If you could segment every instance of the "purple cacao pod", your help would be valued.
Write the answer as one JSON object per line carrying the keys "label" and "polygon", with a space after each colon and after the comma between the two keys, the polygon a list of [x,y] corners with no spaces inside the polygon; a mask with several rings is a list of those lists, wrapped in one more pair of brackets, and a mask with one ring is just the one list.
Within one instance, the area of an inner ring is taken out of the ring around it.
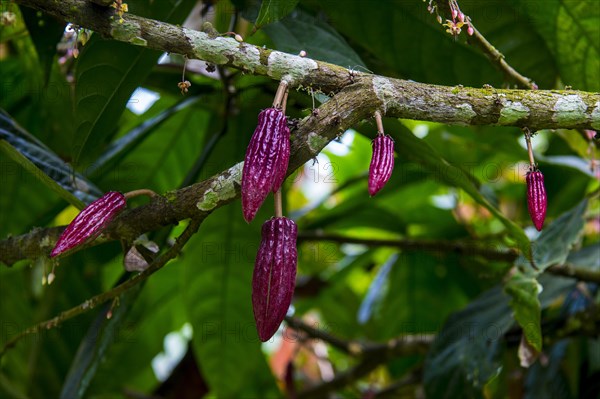
{"label": "purple cacao pod", "polygon": [[50,256],[54,257],[86,242],[96,237],[111,220],[125,208],[126,204],[126,199],[120,192],[107,192],[104,196],[86,206],[66,228],[59,238],[55,246],[51,252]]}
{"label": "purple cacao pod", "polygon": [[290,151],[290,133],[289,128],[287,125],[287,118],[283,127],[283,134],[281,138],[281,147],[278,156],[276,173],[274,179],[272,191],[273,193],[277,192],[280,188],[286,176],[289,161]]}
{"label": "purple cacao pod", "polygon": [[296,241],[297,237],[297,226],[293,220],[283,217],[276,217],[266,221],[262,227],[262,239],[257,255],[254,269],[252,285],[252,304],[259,337],[262,342],[269,340],[275,333],[283,320],[291,303],[295,286],[297,259]]}
{"label": "purple cacao pod", "polygon": [[385,185],[391,176],[394,166],[394,143],[392,139],[389,135],[378,134],[372,143],[373,151],[369,171],[369,183],[368,181],[370,195],[373,196]]}
{"label": "purple cacao pod", "polygon": [[541,231],[544,223],[547,207],[547,198],[544,183],[544,177],[540,171],[532,171],[527,173],[526,177],[528,209],[530,216],[537,230]]}
{"label": "purple cacao pod", "polygon": [[264,109],[259,115],[258,124],[247,148],[242,175],[242,205],[244,217],[247,222],[251,222],[270,191],[277,191],[281,185],[285,175],[289,158],[289,130],[287,126],[287,119],[281,110],[274,108]]}

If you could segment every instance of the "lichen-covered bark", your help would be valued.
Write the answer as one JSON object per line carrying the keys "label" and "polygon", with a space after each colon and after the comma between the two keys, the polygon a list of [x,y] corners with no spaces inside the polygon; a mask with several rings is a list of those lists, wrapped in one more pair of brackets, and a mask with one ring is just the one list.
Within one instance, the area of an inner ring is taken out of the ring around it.
{"label": "lichen-covered bark", "polygon": [[[370,117],[378,109],[388,116],[469,125],[526,126],[533,130],[545,128],[600,128],[600,94],[575,91],[537,91],[482,89],[429,85],[350,71],[342,67],[257,47],[225,38],[127,14],[123,25],[110,18],[115,10],[81,0],[17,0],[17,2],[93,30],[105,36],[156,49],[183,54],[191,58],[200,58],[212,63],[229,66],[276,79],[285,79],[293,87],[311,87],[329,94],[337,93],[332,100],[325,103],[313,114],[301,121],[293,135],[288,174],[318,154],[325,145],[347,129]],[[90,245],[117,239],[132,241],[142,233],[149,232],[191,217],[202,219],[218,208],[240,197],[240,171],[243,165],[239,163],[211,178],[183,189],[167,193],[162,197],[156,197],[148,204],[125,212],[112,222],[101,237]],[[49,254],[62,228],[36,229],[30,233],[0,241],[0,262],[10,265],[21,259],[32,259]]]}
{"label": "lichen-covered bark", "polygon": [[277,80],[286,80],[292,88],[307,87],[329,94],[334,93],[355,82],[363,84],[361,96],[373,93],[371,106],[383,105],[386,116],[454,124],[477,125],[526,126],[533,130],[560,128],[600,129],[600,94],[576,91],[504,90],[438,86],[382,77],[349,70],[339,66],[263,48],[206,32],[195,31],[158,21],[139,17],[129,13],[125,13],[123,24],[113,17],[114,9],[82,0],[16,0],[20,4],[31,7],[90,29],[106,37],[167,52],[181,54],[216,64],[240,69],[253,74],[268,76]]}

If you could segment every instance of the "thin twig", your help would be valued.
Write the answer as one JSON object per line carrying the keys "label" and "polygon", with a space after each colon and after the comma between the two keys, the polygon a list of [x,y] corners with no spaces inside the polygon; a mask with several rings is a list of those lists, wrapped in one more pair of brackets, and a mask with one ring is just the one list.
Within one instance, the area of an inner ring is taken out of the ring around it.
{"label": "thin twig", "polygon": [[315,231],[302,231],[298,233],[298,242],[307,241],[325,241],[341,243],[360,244],[368,246],[385,246],[408,250],[421,250],[439,252],[453,252],[461,255],[474,256],[482,256],[488,259],[512,262],[518,257],[518,252],[512,249],[500,250],[486,248],[479,244],[471,244],[462,242],[437,240],[431,241],[408,239],[374,239],[350,237],[342,235],[330,233],[323,233]]}
{"label": "thin twig", "polygon": [[524,76],[514,69],[506,60],[503,54],[498,51],[473,25],[473,35],[469,37],[468,41],[471,42],[481,49],[491,62],[497,66],[511,79],[516,83],[518,87],[525,89],[537,89],[537,85],[530,79]]}
{"label": "thin twig", "polygon": [[[372,247],[383,246],[415,251],[449,252],[459,254],[463,256],[482,256],[490,260],[494,260],[510,262],[514,262],[518,256],[518,252],[512,249],[500,250],[485,248],[480,245],[454,241],[431,241],[408,239],[369,239],[350,237],[337,234],[325,233],[313,231],[302,231],[298,233],[298,242],[307,241],[326,241],[340,243],[360,244]],[[600,283],[600,271],[592,270],[567,264],[550,266],[544,271],[559,276],[568,277],[583,281]]]}
{"label": "thin twig", "polygon": [[201,219],[192,219],[182,234],[177,239],[174,245],[168,249],[165,253],[152,262],[146,270],[112,289],[95,296],[76,306],[63,312],[51,319],[41,322],[22,331],[4,344],[0,353],[0,358],[5,354],[7,350],[15,346],[17,342],[28,335],[35,334],[43,330],[54,328],[66,321],[74,317],[87,312],[94,308],[98,305],[117,297],[123,293],[146,279],[151,275],[162,268],[167,262],[177,256],[184,246],[198,229],[202,221]]}

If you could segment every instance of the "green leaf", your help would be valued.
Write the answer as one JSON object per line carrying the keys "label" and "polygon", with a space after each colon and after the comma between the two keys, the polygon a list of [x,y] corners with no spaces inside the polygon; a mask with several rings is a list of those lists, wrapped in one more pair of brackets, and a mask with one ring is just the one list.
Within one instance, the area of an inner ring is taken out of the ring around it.
{"label": "green leaf", "polygon": [[301,10],[297,10],[293,14],[278,22],[269,26],[264,29],[274,43],[277,50],[297,55],[302,50],[306,51],[308,57],[328,62],[349,68],[364,67],[364,63],[353,49],[348,44],[345,39],[323,20],[316,18]]}
{"label": "green leaf", "polygon": [[[106,140],[115,135],[117,123],[132,93],[146,78],[162,53],[128,43],[105,40],[94,34],[80,55],[75,69],[75,105],[77,125],[73,139],[72,148],[74,163],[79,166],[80,161],[91,161],[100,151]],[[172,23],[182,22],[193,5],[191,2],[177,1],[175,5],[168,2],[155,2],[150,9],[153,18]],[[129,9],[134,9],[132,4]]]}
{"label": "green leaf", "polygon": [[47,82],[53,62],[57,53],[57,46],[60,41],[65,29],[65,22],[62,23],[46,14],[38,12],[30,8],[22,7],[21,12],[28,31],[36,50],[38,59],[43,73],[45,77],[44,81]]}
{"label": "green leaf", "polygon": [[[129,314],[118,324],[115,337],[111,345],[107,348],[105,356],[101,357],[93,380],[90,385],[87,397],[104,398],[111,394],[119,396],[125,387],[142,392],[149,392],[156,387],[157,381],[152,366],[152,361],[154,357],[163,351],[163,344],[165,336],[172,331],[179,330],[186,321],[183,299],[181,293],[181,272],[173,263],[165,267],[145,282],[142,292],[133,305]],[[116,266],[120,272],[122,269],[121,258]]]}
{"label": "green leaf", "polygon": [[534,277],[525,275],[520,272],[516,272],[505,285],[505,291],[512,297],[510,305],[514,312],[514,317],[521,327],[528,343],[540,353],[542,346],[541,317],[541,306],[538,297],[540,289],[540,285]]}
{"label": "green leaf", "polygon": [[[584,225],[584,215],[587,208],[588,200],[583,200],[576,206],[561,216],[543,229],[538,239],[532,245],[533,255],[533,259],[538,270],[537,272],[540,273],[550,266],[557,264],[563,264],[566,260],[572,247],[581,235]],[[522,267],[528,262],[521,256],[516,262],[516,265]]]}
{"label": "green leaf", "polygon": [[[128,314],[141,291],[142,286],[138,285],[120,296],[118,300],[118,305],[113,309],[113,303],[109,302],[103,305],[95,319],[90,326],[86,334],[81,341],[80,345],[71,365],[61,391],[60,398],[84,398],[89,385],[108,350],[118,337]],[[111,311],[112,316],[107,320],[107,311]]]}
{"label": "green leaf", "polygon": [[427,397],[436,398],[484,398],[483,391],[486,384],[498,375],[502,369],[501,354],[503,347],[503,335],[510,328],[512,321],[507,299],[499,285],[483,294],[461,311],[452,315],[438,334],[426,358],[424,369],[425,390]]}
{"label": "green leaf", "polygon": [[529,17],[535,28],[545,40],[554,57],[555,62],[558,66],[562,82],[569,85],[576,89],[591,91],[600,91],[600,81],[597,76],[600,69],[600,9],[596,0],[583,0],[579,1],[567,0],[548,0],[541,3],[524,0],[511,0],[517,7]]}
{"label": "green leaf", "polygon": [[171,117],[191,105],[198,102],[199,96],[187,98],[164,110],[155,116],[144,120],[137,126],[120,138],[111,144],[85,172],[89,175],[101,175],[103,171],[110,170],[128,155],[132,152],[142,143],[166,121]]}
{"label": "green leaf", "polygon": [[64,200],[81,209],[88,203],[102,195],[102,193],[95,185],[80,174],[75,174],[68,165],[40,141],[21,128],[9,115],[0,110],[0,140],[2,151]]}
{"label": "green leaf", "polygon": [[483,206],[505,226],[511,237],[515,240],[517,245],[520,250],[527,258],[531,258],[531,244],[523,230],[512,221],[506,217],[482,195],[476,184],[477,180],[467,172],[449,163],[443,158],[430,146],[424,141],[415,137],[407,128],[385,130],[393,133],[390,135],[396,140],[395,149],[399,155],[405,159],[411,160],[420,164],[434,173],[435,178],[449,185],[463,189],[469,195],[479,204]]}
{"label": "green leaf", "polygon": [[524,399],[553,398],[569,399],[573,397],[566,374],[563,368],[564,364],[563,362],[569,346],[570,341],[565,339],[558,342],[548,350],[548,362],[535,362],[528,371],[525,381],[525,394]]}
{"label": "green leaf", "polygon": [[299,0],[263,0],[261,6],[258,16],[255,22],[254,31],[258,30],[265,25],[278,21],[290,13],[296,6]]}
{"label": "green leaf", "polygon": [[73,157],[76,164],[81,160],[89,160],[106,139],[114,135],[117,123],[132,93],[144,80],[159,57],[160,53],[124,43],[105,40],[94,34],[79,57],[75,73],[75,78],[78,83],[75,88],[75,101],[76,115],[78,123],[73,141]]}
{"label": "green leaf", "polygon": [[[310,2],[316,8],[323,9],[331,19],[332,26],[366,52],[374,59],[369,65],[374,72],[424,82],[451,85],[459,84],[477,87],[487,83],[497,87],[504,83],[505,77],[478,49],[466,43],[466,33],[461,34],[458,40],[454,40],[427,10],[427,2],[417,1],[393,1],[379,2],[375,8],[371,2],[357,1],[346,1],[341,7],[338,1],[327,0]],[[476,25],[490,41],[502,51],[511,65],[537,82],[542,87],[554,86],[556,72],[552,56],[542,40],[531,27],[528,20],[502,0],[488,1],[482,2],[466,2],[464,11],[473,17]]]}
{"label": "green leaf", "polygon": [[41,182],[61,197],[68,202],[79,209],[83,209],[86,205],[63,188],[36,167],[37,166],[5,140],[0,140],[0,149],[15,162],[25,169],[28,172],[32,175],[37,177]]}
{"label": "green leaf", "polygon": [[[157,192],[163,192],[177,187],[201,151],[204,140],[206,136],[211,116],[206,110],[188,107],[174,114],[156,127],[148,137],[144,138],[142,133],[143,142],[136,144],[135,149],[127,153],[113,168],[113,173],[101,175],[101,184],[123,192],[128,191],[144,186]],[[123,138],[124,142],[117,141],[117,143],[128,145]],[[128,137],[135,139],[135,135]]]}

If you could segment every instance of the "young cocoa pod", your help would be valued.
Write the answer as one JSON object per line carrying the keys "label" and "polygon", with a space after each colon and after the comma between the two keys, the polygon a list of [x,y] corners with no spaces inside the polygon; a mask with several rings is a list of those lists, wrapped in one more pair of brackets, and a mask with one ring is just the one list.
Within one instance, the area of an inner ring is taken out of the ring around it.
{"label": "young cocoa pod", "polygon": [[251,222],[270,191],[276,192],[281,185],[286,172],[289,158],[289,130],[287,126],[287,120],[283,111],[275,108],[264,109],[259,115],[258,124],[247,148],[242,175],[242,207],[245,220]]}
{"label": "young cocoa pod", "polygon": [[55,246],[51,252],[50,256],[54,257],[75,247],[83,244],[96,237],[111,220],[125,208],[126,204],[126,200],[122,193],[116,192],[107,192],[104,196],[86,206],[66,228],[59,238]]}
{"label": "young cocoa pod", "polygon": [[544,223],[547,207],[547,198],[544,183],[544,177],[540,171],[529,171],[526,176],[527,190],[528,210],[531,218],[537,230],[541,231]]}
{"label": "young cocoa pod", "polygon": [[259,337],[262,342],[269,340],[275,333],[283,320],[291,303],[295,286],[297,259],[296,241],[297,237],[297,226],[294,221],[285,217],[275,217],[265,222],[262,227],[262,240],[257,254],[253,276],[252,287],[252,304]]}
{"label": "young cocoa pod", "polygon": [[281,140],[281,146],[280,151],[278,156],[276,173],[274,179],[272,191],[273,193],[277,192],[280,188],[286,176],[289,161],[290,151],[290,133],[286,118],[285,124],[283,128],[283,134]]}
{"label": "young cocoa pod", "polygon": [[394,143],[392,138],[388,135],[378,134],[372,143],[373,151],[369,171],[369,183],[368,181],[370,195],[373,196],[385,185],[391,176],[394,166]]}

